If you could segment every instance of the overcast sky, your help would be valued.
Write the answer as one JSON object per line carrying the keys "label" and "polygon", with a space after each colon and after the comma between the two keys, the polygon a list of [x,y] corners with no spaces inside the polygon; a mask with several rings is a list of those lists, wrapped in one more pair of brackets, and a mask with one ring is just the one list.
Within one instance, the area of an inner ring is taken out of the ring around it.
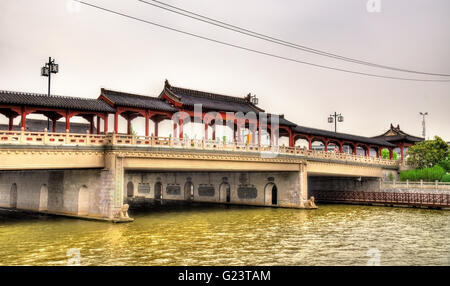
{"label": "overcast sky", "polygon": [[[166,78],[172,85],[236,96],[244,96],[250,92],[257,95],[261,107],[271,113],[283,113],[290,120],[300,125],[331,130],[332,126],[326,122],[328,115],[334,111],[341,112],[346,120],[337,129],[342,132],[372,136],[378,135],[386,130],[392,122],[413,135],[421,135],[421,111],[429,112],[427,123],[428,136],[439,135],[450,142],[450,82],[415,82],[373,78],[312,67],[239,50],[109,14],[86,6],[74,7],[65,0],[0,0],[0,89],[43,93],[47,92],[47,79],[40,76],[40,68],[51,55],[60,65],[60,71],[52,82],[52,94],[92,98],[98,97],[101,87],[134,93],[157,96],[162,89]],[[450,0],[381,0],[381,12],[369,13],[366,8],[367,0],[226,0],[160,0],[217,19],[292,42],[345,56],[407,69],[450,74]],[[251,48],[324,65],[392,76],[425,78],[429,77],[370,68],[321,57],[254,39],[176,15],[133,0],[85,0],[92,3],[165,25]]]}

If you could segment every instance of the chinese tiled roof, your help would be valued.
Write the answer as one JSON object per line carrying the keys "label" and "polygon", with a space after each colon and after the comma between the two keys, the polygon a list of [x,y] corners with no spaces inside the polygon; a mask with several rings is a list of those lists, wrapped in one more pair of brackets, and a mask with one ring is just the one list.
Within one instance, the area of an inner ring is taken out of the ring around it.
{"label": "chinese tiled roof", "polygon": [[201,104],[204,109],[217,111],[240,112],[246,113],[249,112],[263,112],[264,110],[251,103],[249,96],[243,97],[238,97],[219,94],[172,86],[166,80],[164,89],[160,96],[161,98],[164,93],[173,100],[180,103],[187,108],[193,108],[195,104]]}
{"label": "chinese tiled roof", "polygon": [[141,108],[146,108],[150,109],[164,111],[175,112],[178,110],[160,98],[142,95],[133,94],[124,92],[109,90],[101,88],[101,94],[109,100],[116,106],[134,107]]}
{"label": "chinese tiled roof", "polygon": [[[279,125],[293,127],[297,126],[298,125],[288,120],[283,116],[285,115],[278,115],[278,123]],[[265,121],[264,119],[264,117],[262,117],[259,119],[268,123],[266,124],[271,124],[272,119],[272,115],[273,115],[277,116],[276,114],[266,114]]]}
{"label": "chinese tiled roof", "polygon": [[22,92],[4,91],[0,91],[0,104],[19,105],[23,105],[39,107],[47,107],[54,108],[71,109],[83,111],[108,112],[113,112],[116,110],[104,102],[96,99],[91,99],[75,97],[71,97],[52,95]]}
{"label": "chinese tiled roof", "polygon": [[401,141],[413,143],[424,141],[424,138],[419,137],[408,134],[400,129],[400,127],[398,124],[395,128],[391,123],[389,130],[384,133],[381,135],[372,138],[383,139],[389,142],[396,142]]}
{"label": "chinese tiled roof", "polygon": [[395,147],[395,145],[387,141],[382,138],[372,138],[361,136],[343,133],[337,133],[330,131],[319,129],[307,127],[299,126],[294,127],[294,132],[295,132],[307,135],[311,135],[320,136],[332,139],[336,139],[355,142],[388,147]]}

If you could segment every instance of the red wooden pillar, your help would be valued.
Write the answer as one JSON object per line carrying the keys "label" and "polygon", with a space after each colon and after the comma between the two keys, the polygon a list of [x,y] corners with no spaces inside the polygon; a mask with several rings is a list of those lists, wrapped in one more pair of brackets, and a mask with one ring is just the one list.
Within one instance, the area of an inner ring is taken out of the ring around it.
{"label": "red wooden pillar", "polygon": [[104,118],[104,134],[106,135],[108,132],[108,122],[109,114],[106,114]]}
{"label": "red wooden pillar", "polygon": [[328,145],[329,141],[328,140],[324,140],[325,147],[324,150],[326,153],[328,150]]}
{"label": "red wooden pillar", "polygon": [[293,136],[291,128],[289,128],[289,147],[294,147],[295,143],[294,136]]}
{"label": "red wooden pillar", "polygon": [[237,142],[240,143],[241,143],[241,128],[239,124],[237,126]]}
{"label": "red wooden pillar", "polygon": [[311,150],[312,150],[312,138],[311,137],[307,137],[308,143],[308,149]]}
{"label": "red wooden pillar", "polygon": [[145,136],[149,136],[149,116],[148,112],[146,112],[145,117]]}
{"label": "red wooden pillar", "polygon": [[376,157],[379,158],[381,157],[381,149],[379,146],[377,149],[377,153]]}
{"label": "red wooden pillar", "polygon": [[100,134],[100,118],[97,114],[97,128],[96,133],[99,134]]}
{"label": "red wooden pillar", "polygon": [[208,140],[208,125],[209,124],[205,123],[204,130],[204,140]]}
{"label": "red wooden pillar", "polygon": [[9,131],[13,130],[13,121],[14,117],[13,119],[12,114],[9,118],[9,122],[8,129]]}
{"label": "red wooden pillar", "polygon": [[216,140],[216,127],[215,122],[212,128],[212,140]]}
{"label": "red wooden pillar", "polygon": [[127,134],[130,135],[131,133],[131,122],[130,117],[127,117]]}
{"label": "red wooden pillar", "polygon": [[270,129],[269,136],[270,142],[270,146],[273,146],[274,144],[274,137],[272,133],[272,129]]}
{"label": "red wooden pillar", "polygon": [[261,145],[261,130],[259,124],[259,122],[257,126],[258,138],[258,145]]}
{"label": "red wooden pillar", "polygon": [[90,134],[93,134],[94,132],[94,117],[92,116],[89,121],[90,123]]}
{"label": "red wooden pillar", "polygon": [[119,114],[116,110],[116,113],[114,115],[114,133],[117,134],[118,134],[118,124]]}
{"label": "red wooden pillar", "polygon": [[56,119],[52,119],[52,132],[55,133],[56,131],[57,120]]}
{"label": "red wooden pillar", "polygon": [[173,137],[176,138],[177,138],[177,124],[174,120],[173,127]]}
{"label": "red wooden pillar", "polygon": [[401,162],[403,162],[404,158],[404,146],[403,143],[400,147],[401,155]]}
{"label": "red wooden pillar", "polygon": [[357,155],[357,147],[358,146],[354,145],[352,147],[352,153],[353,155]]}
{"label": "red wooden pillar", "polygon": [[21,121],[21,128],[23,128],[23,130],[26,130],[26,114],[27,116],[26,111],[24,107],[22,108]]}
{"label": "red wooden pillar", "polygon": [[179,120],[179,138],[182,139],[183,137],[183,120],[181,117]]}
{"label": "red wooden pillar", "polygon": [[258,128],[257,133],[258,131],[258,145],[261,145],[261,129]]}
{"label": "red wooden pillar", "polygon": [[389,159],[392,160],[393,158],[393,149],[391,148],[389,148]]}
{"label": "red wooden pillar", "polygon": [[154,136],[158,137],[158,129],[159,121],[157,120],[158,121],[154,121],[154,127],[155,125],[154,130],[155,128]]}
{"label": "red wooden pillar", "polygon": [[67,110],[65,118],[66,122],[65,130],[66,132],[70,132],[70,121],[71,115]]}

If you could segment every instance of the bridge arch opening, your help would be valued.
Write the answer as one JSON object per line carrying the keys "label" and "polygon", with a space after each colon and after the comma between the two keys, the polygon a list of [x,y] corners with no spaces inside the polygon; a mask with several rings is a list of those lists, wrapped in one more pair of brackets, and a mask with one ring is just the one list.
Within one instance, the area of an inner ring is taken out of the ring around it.
{"label": "bridge arch opening", "polygon": [[10,202],[9,204],[10,208],[15,209],[17,208],[18,192],[17,188],[17,184],[15,183],[14,182],[11,186],[10,191]]}
{"label": "bridge arch opening", "polygon": [[154,188],[154,199],[157,200],[161,200],[162,198],[162,186],[161,182],[156,182]]}
{"label": "bridge arch opening", "polygon": [[264,189],[265,195],[265,205],[277,205],[278,203],[278,190],[276,184],[272,182],[271,182],[267,184],[266,185]]}
{"label": "bridge arch opening", "polygon": [[38,210],[41,211],[47,211],[48,209],[48,187],[46,184],[42,184],[40,189],[39,206]]}
{"label": "bridge arch opening", "polygon": [[231,188],[229,183],[225,182],[224,182],[220,184],[219,189],[219,196],[220,196],[219,200],[222,202],[230,203],[231,201]]}
{"label": "bridge arch opening", "polygon": [[190,201],[194,200],[194,185],[191,181],[187,181],[185,184],[184,189],[184,196],[186,201]]}
{"label": "bridge arch opening", "polygon": [[[175,122],[170,119],[166,118],[164,118],[157,124],[155,124],[155,129],[154,136],[165,137],[171,137],[173,138],[175,133],[173,131],[173,127],[175,123]],[[158,131],[157,133],[157,129],[158,127]]]}
{"label": "bridge arch opening", "polygon": [[127,184],[127,197],[129,197],[129,198],[134,196],[134,186],[133,182],[129,181]]}
{"label": "bridge arch opening", "polygon": [[339,144],[337,142],[333,141],[329,141],[327,147],[327,151],[332,151],[338,153],[339,153]]}
{"label": "bridge arch opening", "polygon": [[354,152],[354,147],[352,145],[348,144],[343,144],[342,148],[343,152],[344,153],[349,154],[353,154]]}
{"label": "bridge arch opening", "polygon": [[401,148],[397,147],[393,149],[393,153],[395,153],[398,155],[395,157],[400,158],[401,156]]}
{"label": "bridge arch opening", "polygon": [[358,145],[356,148],[356,154],[362,156],[366,156],[367,152],[368,152],[366,147],[361,145]]}
{"label": "bridge arch opening", "polygon": [[323,151],[325,150],[325,142],[323,140],[319,139],[313,139],[311,144],[312,148],[312,150]]}
{"label": "bridge arch opening", "polygon": [[297,147],[304,148],[308,149],[309,147],[309,141],[305,138],[297,137],[295,141],[295,144],[293,144]]}
{"label": "bridge arch opening", "polygon": [[84,185],[79,189],[78,196],[78,215],[88,215],[89,211],[89,202],[90,204],[89,197],[89,190],[87,186],[85,185]]}
{"label": "bridge arch opening", "polygon": [[372,147],[368,149],[370,150],[369,153],[371,157],[379,157],[379,151],[378,151],[379,149],[375,147]]}

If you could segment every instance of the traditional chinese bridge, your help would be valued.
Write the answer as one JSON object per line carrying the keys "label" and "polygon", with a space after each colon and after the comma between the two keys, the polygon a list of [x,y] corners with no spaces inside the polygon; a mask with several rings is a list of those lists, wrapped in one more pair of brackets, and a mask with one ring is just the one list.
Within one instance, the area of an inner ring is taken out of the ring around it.
{"label": "traditional chinese bridge", "polygon": [[[0,131],[0,207],[13,208],[59,214],[115,220],[124,203],[138,197],[154,201],[191,201],[303,208],[308,198],[308,186],[322,184],[317,178],[338,178],[343,188],[378,190],[381,178],[398,169],[400,162],[392,160],[394,149],[398,148],[403,161],[405,148],[424,139],[408,135],[393,125],[386,133],[376,137],[365,137],[300,126],[281,116],[267,113],[253,102],[250,95],[241,98],[171,86],[167,80],[158,98],[103,89],[98,99],[90,99],[4,91],[0,91],[0,113],[9,118],[8,130]],[[29,130],[26,117],[31,114],[45,115],[52,122],[50,130]],[[192,122],[204,124],[203,139],[194,139],[184,136],[185,125]],[[89,122],[87,133],[71,133],[71,119],[75,117],[81,117]],[[137,116],[145,119],[145,136],[133,134],[132,122]],[[159,137],[159,124],[168,119],[173,125],[172,136]],[[221,125],[232,130],[233,138],[216,138],[216,131]],[[56,122],[64,117],[66,132],[56,133]],[[127,122],[127,134],[119,134],[119,119]],[[288,138],[289,146],[280,146],[279,141],[283,136]],[[389,149],[390,159],[381,158],[382,149]],[[20,116],[20,131],[14,130],[14,120]],[[320,142],[322,150],[313,150],[313,144]],[[302,139],[307,147],[295,146]],[[113,121],[113,132],[109,131],[109,121]],[[154,124],[150,134],[150,120]]]}

